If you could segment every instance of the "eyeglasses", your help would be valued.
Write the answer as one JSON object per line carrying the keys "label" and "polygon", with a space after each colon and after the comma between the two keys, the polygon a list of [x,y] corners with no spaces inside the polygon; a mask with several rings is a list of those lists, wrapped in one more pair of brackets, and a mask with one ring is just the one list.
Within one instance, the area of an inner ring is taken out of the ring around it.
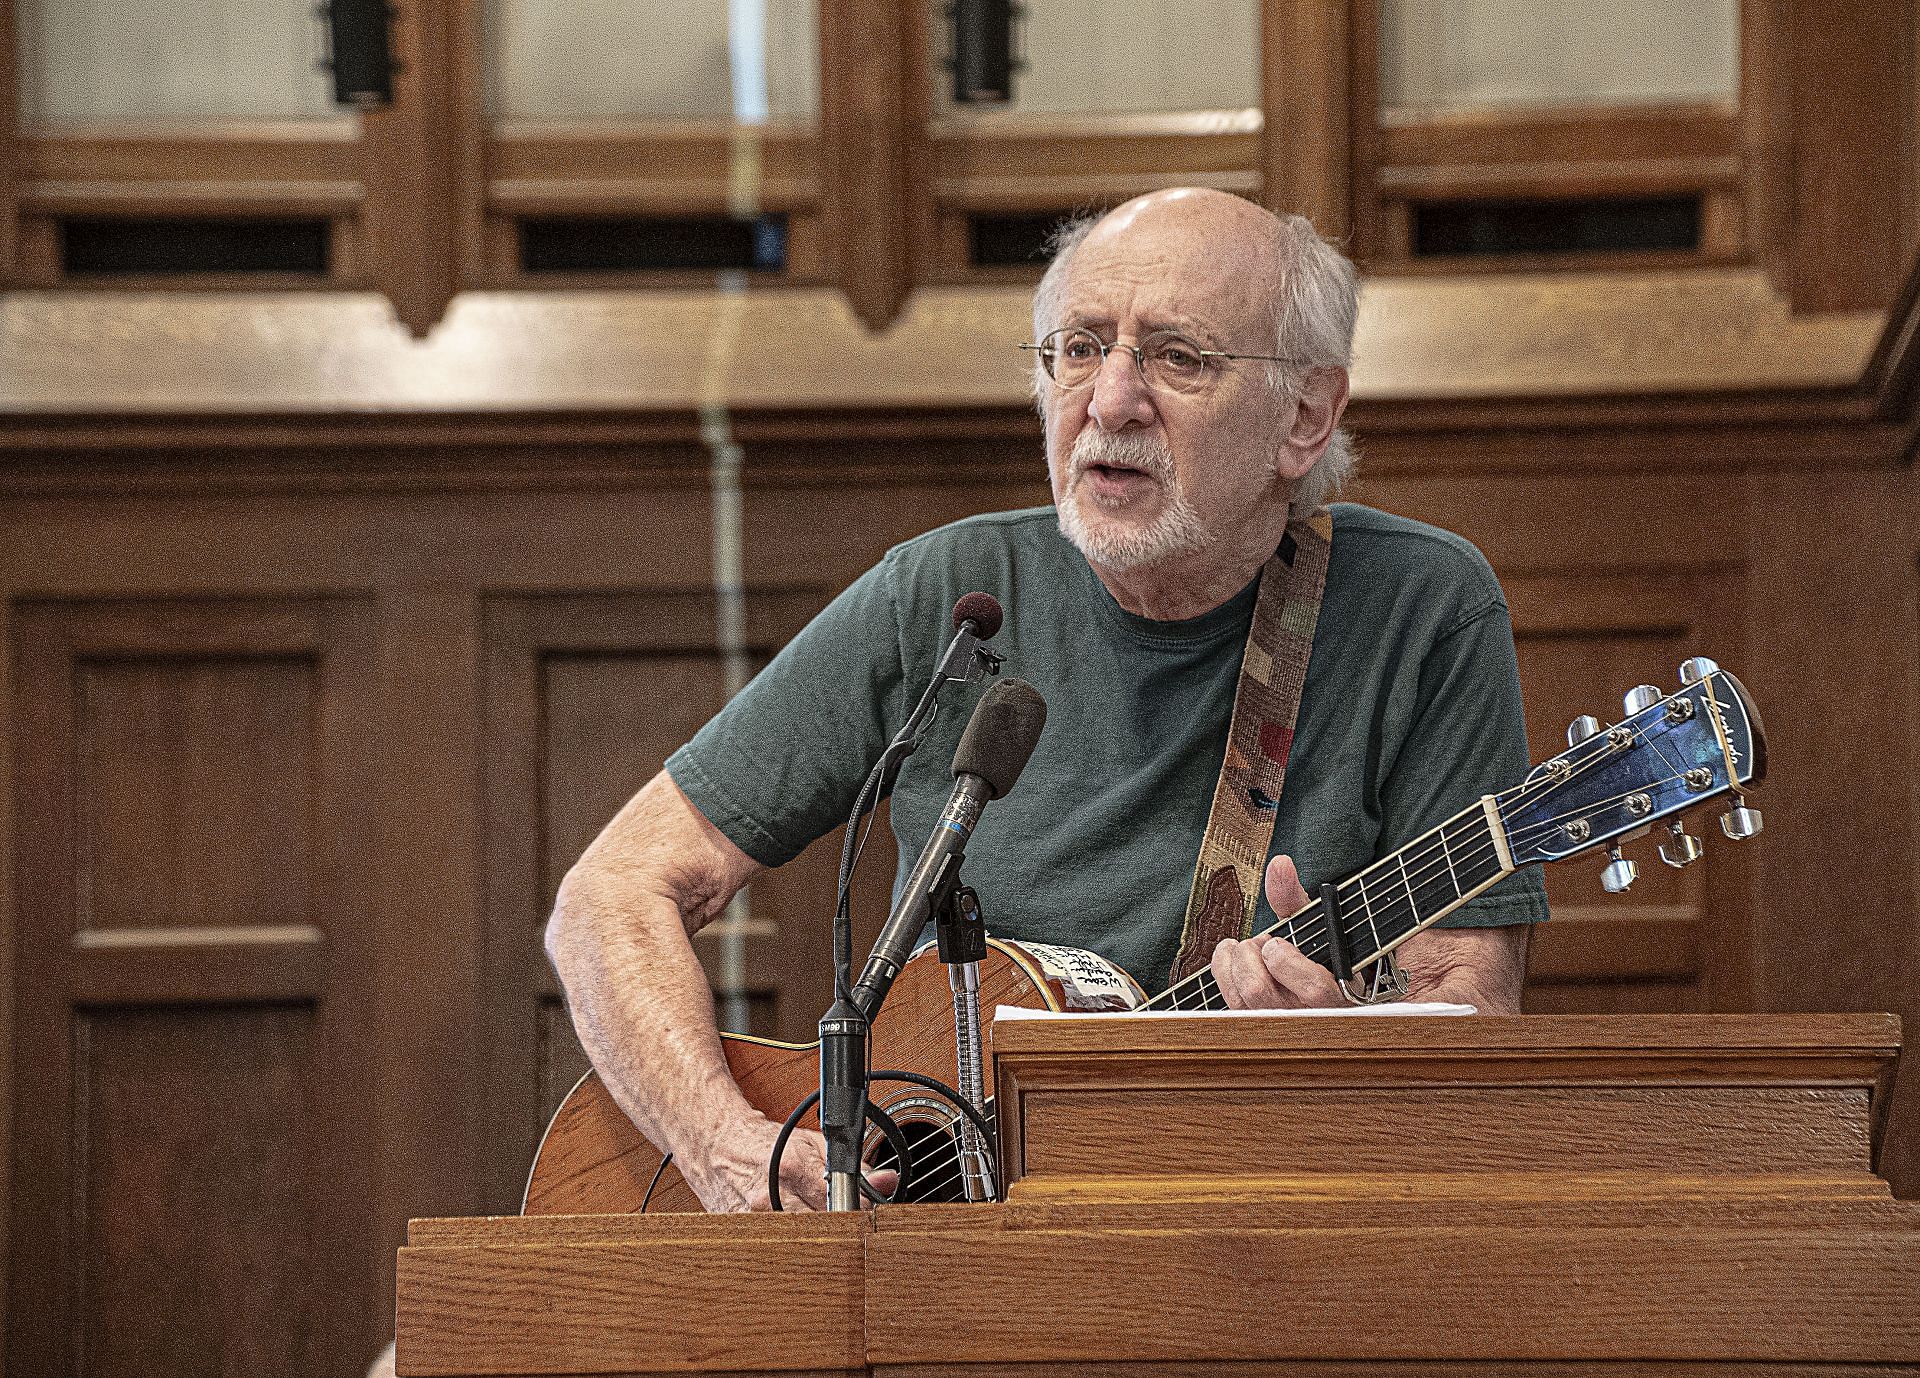
{"label": "eyeglasses", "polygon": [[1092,383],[1110,351],[1118,348],[1132,355],[1143,382],[1153,389],[1177,393],[1194,393],[1207,386],[1213,361],[1256,360],[1304,366],[1306,361],[1280,356],[1245,354],[1205,349],[1173,331],[1159,331],[1147,335],[1136,345],[1104,341],[1086,328],[1063,328],[1050,333],[1037,344],[1020,343],[1021,350],[1038,353],[1042,367],[1058,389],[1072,391]]}

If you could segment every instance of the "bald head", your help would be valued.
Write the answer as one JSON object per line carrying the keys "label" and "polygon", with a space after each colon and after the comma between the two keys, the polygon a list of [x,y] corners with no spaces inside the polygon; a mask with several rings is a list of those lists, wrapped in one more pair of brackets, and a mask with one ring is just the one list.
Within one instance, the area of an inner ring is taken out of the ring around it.
{"label": "bald head", "polygon": [[1282,222],[1271,212],[1247,199],[1209,188],[1173,188],[1131,199],[1095,221],[1079,247],[1090,257],[1141,257],[1156,261],[1165,268],[1208,283],[1237,283],[1243,300],[1269,297],[1280,285]]}

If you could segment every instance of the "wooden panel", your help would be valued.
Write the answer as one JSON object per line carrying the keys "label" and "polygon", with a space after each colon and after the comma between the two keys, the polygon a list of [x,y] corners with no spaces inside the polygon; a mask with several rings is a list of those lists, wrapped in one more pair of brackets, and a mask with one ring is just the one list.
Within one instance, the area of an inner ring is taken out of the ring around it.
{"label": "wooden panel", "polygon": [[[485,617],[485,719],[489,1054],[490,1192],[497,1209],[515,1208],[549,1111],[585,1064],[541,950],[541,938],[556,888],[567,869],[615,812],[725,700],[712,601],[704,592],[488,599]],[[759,1032],[805,1039],[826,999],[814,1004],[828,970],[827,939],[817,916],[830,911],[831,865],[821,847],[815,855],[766,878],[751,891],[755,921],[747,936],[749,997],[771,1023]],[[747,638],[756,665],[793,635],[826,599],[826,591],[772,590],[747,594]],[[704,959],[714,953],[710,932],[695,944]]]}
{"label": "wooden panel", "polygon": [[306,1375],[337,1371],[318,1320],[327,1305],[313,1287],[317,1249],[324,1248],[324,1191],[337,1185],[315,1170],[316,1127],[309,1089],[316,1075],[311,1010],[211,1010],[193,1012],[127,1011],[80,1019],[75,1032],[80,1182],[78,1240],[86,1261],[73,1275],[72,1311],[84,1328],[78,1373],[88,1378],[198,1372]]}
{"label": "wooden panel", "polygon": [[[519,1222],[503,1221],[500,1235],[441,1242],[418,1221],[419,1237],[400,1253],[398,1358],[403,1372],[423,1374],[662,1372],[865,1372],[863,1252],[870,1216],[793,1214],[780,1216],[642,1217],[626,1239],[561,1248],[513,1243]],[[526,1324],[529,1305],[546,1318],[541,1326]]]}
{"label": "wooden panel", "polygon": [[[1580,1087],[1442,1089],[1429,1084],[1388,1088],[1359,1085],[1301,1088],[1266,1067],[1250,1071],[1248,1091],[1209,1094],[1203,1119],[1195,1107],[1173,1105],[1163,1085],[1132,1092],[1028,1093],[1025,1102],[1023,1170],[1057,1179],[1091,1173],[1177,1175],[1229,1144],[1232,1163],[1282,1175],[1327,1172],[1383,1173],[1405,1163],[1408,1140],[1418,1142],[1421,1170],[1440,1173],[1517,1171],[1547,1161],[1572,1171],[1671,1172],[1685,1176],[1736,1172],[1861,1171],[1869,1162],[1865,1091],[1811,1089],[1695,1091],[1686,1096],[1687,1115],[1677,1115],[1671,1090]],[[1503,1126],[1498,1136],[1487,1133],[1490,1115]],[[1764,1139],[1755,1132],[1756,1124],[1772,1126]],[[1129,1144],[1124,1158],[1112,1146]],[[1150,1142],[1139,1132],[1153,1126]]]}
{"label": "wooden panel", "polygon": [[313,782],[309,770],[315,746],[316,666],[303,658],[221,659],[200,656],[182,660],[85,660],[78,665],[75,736],[79,763],[77,874],[83,879],[76,924],[79,929],[286,924],[300,922],[311,913]]}
{"label": "wooden panel", "polygon": [[[1731,880],[1715,884],[1717,871],[1739,863],[1716,827],[1717,806],[1688,816],[1689,832],[1710,835],[1706,857],[1678,872],[1658,859],[1665,828],[1625,849],[1640,864],[1640,878],[1627,895],[1607,896],[1597,884],[1604,853],[1547,869],[1546,877],[1554,918],[1535,932],[1529,956],[1527,1007],[1534,1011],[1742,1009],[1750,998],[1748,914]],[[1739,675],[1742,670],[1737,567],[1711,567],[1631,574],[1508,574],[1503,581],[1513,613],[1533,758],[1540,759],[1562,749],[1566,723],[1586,712],[1608,725],[1624,716],[1621,698],[1634,684],[1651,683],[1665,691],[1677,687],[1676,666],[1689,655],[1711,655]]]}
{"label": "wooden panel", "polygon": [[224,125],[215,128],[171,127],[163,131],[124,127],[72,130],[21,139],[20,190],[23,206],[44,214],[100,213],[348,213],[357,208],[362,190],[358,178],[357,131],[351,121],[317,123]]}
{"label": "wooden panel", "polygon": [[[1189,1228],[1114,1235],[1095,1230],[944,1232],[877,1229],[868,1252],[868,1298],[913,1297],[913,1306],[872,1305],[868,1312],[868,1350],[876,1364],[934,1363],[951,1355],[952,1337],[924,1323],[925,1314],[991,1315],[971,1352],[991,1372],[1053,1373],[1072,1361],[1178,1359],[1199,1353],[1222,1359],[1480,1359],[1495,1348],[1501,1361],[1478,1372],[1531,1372],[1530,1361],[1602,1357],[1631,1362],[1708,1358],[1733,1361],[1741,1373],[1753,1359],[1905,1363],[1920,1344],[1920,1315],[1904,1303],[1920,1280],[1911,1229],[1795,1232],[1463,1229],[1442,1224],[1413,1230],[1208,1229],[1196,1219]],[[1286,1324],[1248,1324],[1284,1303]],[[1114,1249],[1125,1249],[1129,1264],[1116,1267]]]}
{"label": "wooden panel", "polygon": [[372,1265],[363,1204],[372,1188],[363,1135],[369,937],[357,884],[366,840],[344,803],[365,797],[355,782],[367,667],[362,625],[351,602],[230,600],[28,602],[14,614],[16,795],[43,803],[16,814],[13,833],[23,969],[13,1029],[24,1101],[42,1108],[14,1134],[8,1360],[17,1372],[119,1373],[214,1362],[234,1369],[341,1374],[341,1355],[360,1354]]}

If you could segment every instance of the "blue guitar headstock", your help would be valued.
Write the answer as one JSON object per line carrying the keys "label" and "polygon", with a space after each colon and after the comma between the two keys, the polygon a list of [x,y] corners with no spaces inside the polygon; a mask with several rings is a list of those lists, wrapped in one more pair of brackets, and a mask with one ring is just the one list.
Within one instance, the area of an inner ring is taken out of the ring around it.
{"label": "blue guitar headstock", "polygon": [[1670,866],[1685,866],[1702,854],[1700,840],[1686,833],[1680,814],[1710,800],[1732,794],[1734,803],[1720,818],[1726,836],[1739,841],[1761,831],[1761,815],[1746,805],[1741,789],[1764,778],[1765,734],[1757,708],[1735,677],[1704,657],[1694,657],[1680,666],[1681,688],[1670,696],[1647,684],[1628,692],[1623,720],[1608,728],[1585,716],[1569,727],[1567,750],[1535,767],[1519,786],[1496,797],[1514,867],[1556,861],[1606,845],[1613,857],[1602,878],[1608,891],[1624,890],[1638,874],[1636,866],[1619,855],[1619,843],[1666,822],[1659,853]]}

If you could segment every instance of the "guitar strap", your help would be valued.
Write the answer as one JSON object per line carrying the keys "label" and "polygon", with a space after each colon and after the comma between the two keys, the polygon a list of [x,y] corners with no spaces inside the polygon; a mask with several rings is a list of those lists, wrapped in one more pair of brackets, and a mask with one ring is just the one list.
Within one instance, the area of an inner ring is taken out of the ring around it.
{"label": "guitar strap", "polygon": [[1235,697],[1223,763],[1197,859],[1178,952],[1168,980],[1175,983],[1207,965],[1215,946],[1224,938],[1243,938],[1251,934],[1321,604],[1332,537],[1332,513],[1323,508],[1291,519],[1277,551],[1263,569]]}

